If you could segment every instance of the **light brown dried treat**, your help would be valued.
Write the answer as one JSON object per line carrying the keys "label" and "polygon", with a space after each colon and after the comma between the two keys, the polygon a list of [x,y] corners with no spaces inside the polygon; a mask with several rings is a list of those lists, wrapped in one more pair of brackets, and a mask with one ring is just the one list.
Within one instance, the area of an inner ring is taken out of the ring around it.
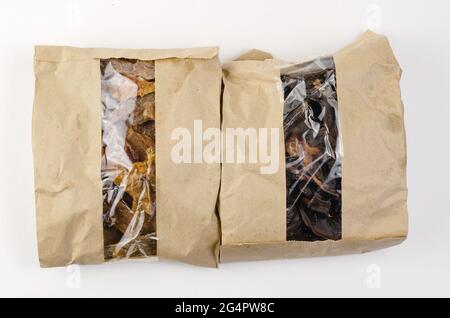
{"label": "light brown dried treat", "polygon": [[153,149],[154,151],[155,145],[154,140],[142,134],[140,134],[130,127],[127,132],[126,141],[126,151],[130,158],[134,162],[143,162],[147,160],[147,149]]}
{"label": "light brown dried treat", "polygon": [[133,165],[131,171],[122,170],[118,176],[114,179],[114,184],[118,186],[122,185],[122,183],[126,177],[126,182],[129,183],[130,177],[130,175],[134,173],[138,175],[140,174],[144,176],[147,174],[147,166],[146,162],[136,162],[138,163],[133,163]]}
{"label": "light brown dried treat", "polygon": [[148,94],[143,97],[139,97],[136,102],[136,105],[135,109],[133,113],[133,118],[132,125],[139,125],[144,123],[147,121],[156,119],[155,118],[155,94],[151,93],[153,94]]}
{"label": "light brown dried treat", "polygon": [[122,246],[120,244],[112,245],[105,246],[105,259],[109,259],[116,258],[118,259],[123,258],[130,258],[128,257],[137,258],[146,257],[156,255],[156,241],[153,233],[141,235],[136,238],[130,242]]}
{"label": "light brown dried treat", "polygon": [[129,225],[129,224],[133,218],[133,212],[121,199],[116,206],[114,213],[115,222],[114,224],[115,226],[120,232],[124,233],[127,229]]}
{"label": "light brown dried treat", "polygon": [[154,151],[150,149],[147,152],[147,158],[148,156],[147,165],[148,169],[147,171],[149,182],[151,186],[151,189],[155,187],[156,185],[156,171],[155,167],[156,159],[156,155]]}
{"label": "light brown dried treat", "polygon": [[[133,164],[130,170],[120,167],[107,167],[116,169],[117,173],[110,175],[109,180],[114,180],[114,187],[123,187],[124,192],[114,193],[122,195],[113,212],[107,204],[105,213],[110,213],[109,221],[105,221],[104,235],[105,239],[105,258],[140,257],[156,255],[156,243],[155,236],[156,228],[155,205],[155,122],[155,103],[154,62],[119,59],[110,59],[109,61],[114,69],[114,73],[104,77],[102,84],[106,89],[103,93],[107,93],[119,101],[124,101],[131,97],[136,99],[132,119],[127,122],[125,150]],[[107,62],[101,61],[102,75],[106,69]],[[106,169],[107,164],[101,168]]]}
{"label": "light brown dried treat", "polygon": [[153,61],[143,61],[137,60],[134,66],[133,74],[144,79],[148,81],[156,79],[155,78],[155,66]]}
{"label": "light brown dried treat", "polygon": [[139,78],[143,80],[151,81],[155,79],[155,67],[153,61],[143,61],[137,60],[135,62],[123,59],[110,59],[111,63],[114,69],[118,72],[128,77]]}
{"label": "light brown dried treat", "polygon": [[142,235],[152,233],[155,231],[155,227],[152,221],[153,216],[148,213],[144,213],[144,211],[136,212],[132,211],[123,201],[119,201],[116,208],[115,213],[115,226],[120,232],[129,234],[138,233]]}
{"label": "light brown dried treat", "polygon": [[116,71],[124,75],[131,75],[133,74],[134,66],[132,62],[127,60],[121,59],[110,59],[110,62],[115,71]]}
{"label": "light brown dried treat", "polygon": [[140,80],[140,79],[135,82],[138,86],[138,94],[141,98],[142,97],[148,94],[156,92],[155,91],[155,87],[154,82],[149,82],[144,80]]}
{"label": "light brown dried treat", "polygon": [[313,83],[313,85],[315,89],[319,89],[322,85],[321,81],[319,80],[321,79],[315,79]]}
{"label": "light brown dried treat", "polygon": [[124,74],[123,73],[124,76],[134,82],[138,87],[137,95],[141,97],[142,97],[148,94],[155,92],[155,86],[154,82],[150,81],[147,81],[141,78],[134,75]]}
{"label": "light brown dried treat", "polygon": [[152,139],[154,143],[155,137],[155,121],[153,120],[149,120],[151,121],[148,121],[133,127],[135,130],[135,131]]}
{"label": "light brown dried treat", "polygon": [[146,162],[137,162],[139,163],[134,163],[132,168],[129,174],[126,181],[127,182],[126,191],[133,199],[133,205],[132,209],[135,210],[138,202],[141,198],[146,196],[145,189],[146,185],[145,184],[147,181],[146,177],[148,168]]}
{"label": "light brown dried treat", "polygon": [[306,142],[304,142],[303,145],[305,152],[309,155],[314,158],[320,155],[321,153],[321,152],[320,148],[316,147],[308,146],[310,145]]}

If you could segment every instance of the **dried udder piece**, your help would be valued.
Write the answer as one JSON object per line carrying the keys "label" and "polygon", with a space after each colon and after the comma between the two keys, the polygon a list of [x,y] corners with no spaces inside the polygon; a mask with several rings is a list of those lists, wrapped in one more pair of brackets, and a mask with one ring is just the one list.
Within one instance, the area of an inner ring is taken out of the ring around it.
{"label": "dried udder piece", "polygon": [[142,97],[148,94],[156,92],[155,91],[155,86],[154,82],[150,82],[143,80],[138,79],[138,80],[134,82],[137,84],[138,88],[138,92],[137,94],[141,97]]}
{"label": "dried udder piece", "polygon": [[114,225],[119,231],[123,233],[127,230],[128,226],[131,221],[133,217],[133,212],[121,199],[116,206],[114,213],[113,219],[114,221]]}
{"label": "dried udder piece", "polygon": [[133,163],[134,162],[142,162],[147,160],[147,149],[154,149],[155,145],[152,139],[144,135],[137,132],[131,127],[129,127],[127,132],[126,141],[126,151]]}
{"label": "dried udder piece", "polygon": [[131,75],[133,74],[134,66],[132,62],[128,60],[124,59],[110,59],[109,61],[114,69],[118,72],[126,76],[127,75]]}
{"label": "dried udder piece", "polygon": [[122,170],[120,174],[115,178],[114,182],[117,186],[121,186],[123,182],[129,183],[130,181],[130,176],[133,175],[139,176],[140,175],[145,176],[147,172],[147,164],[144,162],[135,162],[137,163],[133,163],[131,171]]}
{"label": "dried udder piece", "polygon": [[114,225],[120,232],[129,234],[137,232],[142,235],[154,232],[154,224],[151,223],[152,216],[147,213],[142,212],[144,211],[138,212],[132,211],[123,201],[119,201],[116,208],[114,218],[115,216],[115,223]]}
{"label": "dried udder piece", "polygon": [[[118,124],[122,125],[115,133],[126,135],[120,137],[125,139],[125,145],[114,144],[115,139],[109,140],[108,144],[103,137],[104,147],[116,152],[117,146],[125,150],[124,154],[131,161],[131,165],[113,167],[108,162],[108,152],[103,149],[102,174],[104,206],[104,216],[105,258],[138,257],[156,255],[156,245],[155,234],[156,230],[155,183],[155,103],[154,62],[123,59],[101,60],[102,86],[102,100],[104,107],[103,120],[111,120],[105,116],[105,109],[117,108],[121,111],[130,108],[126,116],[118,117]],[[107,95],[111,95],[120,103],[117,103]]]}
{"label": "dried udder piece", "polygon": [[133,128],[136,132],[152,139],[153,144],[155,140],[155,121],[151,120],[144,123],[134,126]]}
{"label": "dried udder piece", "polygon": [[132,169],[128,175],[126,181],[127,183],[125,191],[132,197],[133,201],[132,209],[135,210],[138,208],[138,204],[144,202],[144,201],[149,202],[150,200],[148,190],[147,178],[146,177],[148,169],[146,162],[140,162],[138,163],[134,163]]}
{"label": "dried udder piece", "polygon": [[133,74],[144,79],[148,81],[156,79],[155,78],[155,65],[153,61],[145,61],[137,60],[134,65]]}
{"label": "dried udder piece", "polygon": [[152,94],[148,94],[142,97],[137,98],[136,102],[136,106],[133,113],[132,125],[136,126],[144,123],[150,120],[155,120],[155,95],[153,92]]}
{"label": "dried udder piece", "polygon": [[123,171],[113,182],[118,186],[124,186],[126,192],[131,198],[131,209],[134,211],[140,210],[144,210],[149,213],[151,213],[151,193],[149,188],[149,184],[147,176],[149,175],[148,167],[146,162],[140,162],[134,163],[130,172]]}
{"label": "dried udder piece", "polygon": [[128,77],[139,78],[143,80],[150,81],[155,79],[155,70],[154,61],[129,60],[125,59],[109,59],[112,65],[116,71]]}
{"label": "dried udder piece", "polygon": [[156,171],[155,167],[156,161],[156,155],[154,151],[149,149],[147,152],[147,158],[148,156],[147,163],[148,168],[149,166],[148,173],[149,182],[151,186],[151,191],[156,185]]}
{"label": "dried udder piece", "polygon": [[119,244],[105,246],[105,259],[109,259],[116,258],[118,259],[123,258],[135,258],[146,257],[156,255],[156,239],[153,233],[148,233],[150,234],[140,235],[131,241],[123,245]]}

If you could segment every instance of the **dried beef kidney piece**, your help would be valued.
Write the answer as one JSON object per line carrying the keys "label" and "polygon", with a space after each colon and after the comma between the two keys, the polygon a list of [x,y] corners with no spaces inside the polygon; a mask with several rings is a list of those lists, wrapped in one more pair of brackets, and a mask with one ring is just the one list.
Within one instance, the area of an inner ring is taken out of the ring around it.
{"label": "dried beef kidney piece", "polygon": [[132,125],[136,126],[144,123],[150,120],[155,120],[155,95],[153,92],[152,94],[148,94],[142,97],[138,97],[136,101],[136,106],[133,113]]}
{"label": "dried beef kidney piece", "polygon": [[147,136],[139,133],[135,131],[132,127],[129,127],[127,132],[126,141],[126,151],[129,157],[132,162],[142,162],[147,161],[147,152],[149,149],[154,151],[155,145],[154,140]]}

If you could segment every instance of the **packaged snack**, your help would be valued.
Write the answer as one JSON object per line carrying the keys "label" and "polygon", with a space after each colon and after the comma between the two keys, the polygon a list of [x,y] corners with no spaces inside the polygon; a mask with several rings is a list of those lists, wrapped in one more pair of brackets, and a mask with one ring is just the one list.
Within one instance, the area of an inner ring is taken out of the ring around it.
{"label": "packaged snack", "polygon": [[[221,262],[277,258],[288,258],[365,252],[398,244],[407,237],[407,222],[406,150],[402,103],[399,85],[401,70],[386,38],[368,31],[353,44],[332,55],[305,62],[293,64],[266,58],[235,61],[224,65],[223,131],[233,127],[242,127],[241,132],[235,134],[236,139],[247,140],[240,147],[245,158],[244,163],[232,160],[223,162],[219,211],[222,231]],[[250,142],[256,134],[259,140],[258,149]]]}
{"label": "packaged snack", "polygon": [[73,263],[88,264],[127,258],[167,258],[205,266],[217,266],[220,234],[216,206],[220,180],[220,163],[177,164],[170,156],[175,142],[171,133],[180,126],[192,133],[194,120],[200,119],[204,127],[220,128],[221,67],[218,61],[218,48],[206,48],[159,50],[85,49],[78,48],[41,46],[36,48],[35,63],[36,87],[33,120],[33,146],[35,166],[37,225],[40,263],[43,267],[62,266]]}

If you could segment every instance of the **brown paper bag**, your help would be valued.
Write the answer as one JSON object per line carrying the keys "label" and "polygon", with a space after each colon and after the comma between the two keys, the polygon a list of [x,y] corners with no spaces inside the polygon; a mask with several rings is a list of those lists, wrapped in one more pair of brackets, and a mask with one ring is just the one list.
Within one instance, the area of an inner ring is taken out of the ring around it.
{"label": "brown paper bag", "polygon": [[[40,262],[42,267],[61,266],[73,263],[86,264],[105,262],[104,238],[104,218],[101,172],[102,162],[102,118],[102,77],[100,69],[101,59],[125,59],[131,63],[138,61],[151,61],[154,71],[153,80],[141,87],[142,78],[125,77],[117,73],[121,80],[130,83],[137,83],[139,98],[147,94],[146,90],[155,91],[153,101],[154,120],[153,141],[156,137],[156,233],[151,233],[151,238],[156,244],[157,256],[205,266],[218,266],[219,225],[215,210],[220,180],[220,163],[176,164],[171,157],[171,150],[175,143],[170,136],[174,129],[183,127],[192,132],[194,119],[202,120],[204,128],[220,126],[220,106],[221,70],[217,56],[218,48],[206,48],[162,50],[82,49],[77,48],[40,46],[36,48],[35,61],[36,86],[33,119],[33,140],[38,244]],[[124,258],[136,254],[148,256],[146,251],[141,249],[135,236],[128,239]],[[130,232],[131,225],[127,223],[123,230]],[[144,217],[155,218],[153,211]],[[119,223],[119,216],[115,214],[113,220]],[[133,218],[137,223],[145,219]],[[126,219],[132,215],[124,214]]]}
{"label": "brown paper bag", "polygon": [[[240,127],[247,130],[247,138],[254,131],[278,129],[280,133],[279,162],[278,169],[274,173],[264,174],[261,169],[266,162],[223,162],[219,209],[222,229],[221,262],[278,258],[288,258],[365,252],[398,244],[407,237],[406,148],[402,105],[399,84],[401,70],[385,37],[367,31],[354,43],[332,56],[305,63],[283,66],[275,60],[253,60],[232,62],[224,66],[223,128]],[[249,142],[241,147],[249,160],[251,156]]]}

